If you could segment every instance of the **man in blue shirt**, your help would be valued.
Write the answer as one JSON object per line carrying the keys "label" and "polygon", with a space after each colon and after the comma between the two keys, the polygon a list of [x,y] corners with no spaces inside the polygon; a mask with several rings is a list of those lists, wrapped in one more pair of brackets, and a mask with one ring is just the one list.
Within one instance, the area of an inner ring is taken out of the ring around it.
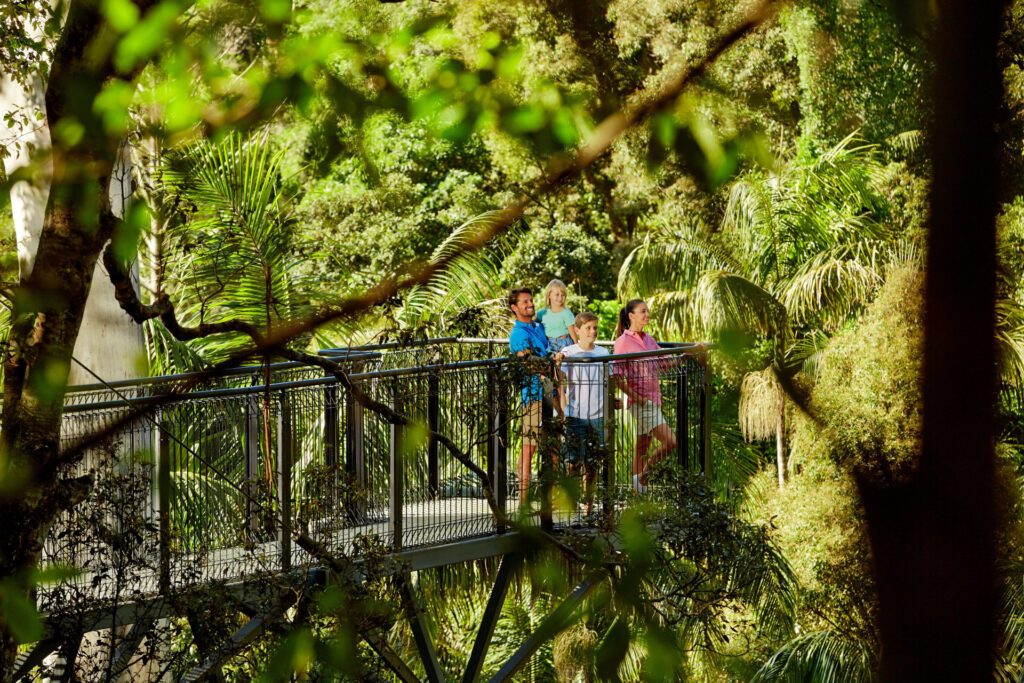
{"label": "man in blue shirt", "polygon": [[[525,383],[521,391],[522,413],[522,451],[518,466],[520,504],[525,504],[528,497],[533,455],[536,450],[542,422],[542,405],[545,398],[553,395],[550,379],[534,373]],[[520,288],[510,291],[508,304],[515,317],[515,322],[509,336],[510,351],[519,358],[531,356],[546,359],[549,355],[548,340],[543,326],[534,320],[535,310],[532,292],[529,288]],[[555,354],[555,363],[559,363],[562,354]]]}

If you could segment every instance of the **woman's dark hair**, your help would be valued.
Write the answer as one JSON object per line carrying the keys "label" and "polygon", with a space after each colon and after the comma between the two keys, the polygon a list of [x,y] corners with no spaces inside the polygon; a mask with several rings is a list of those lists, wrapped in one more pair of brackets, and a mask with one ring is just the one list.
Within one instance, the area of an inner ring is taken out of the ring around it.
{"label": "woman's dark hair", "polygon": [[632,313],[637,306],[645,302],[641,299],[633,299],[626,302],[625,306],[620,311],[618,317],[618,321],[615,333],[615,338],[617,338],[630,328],[629,314]]}

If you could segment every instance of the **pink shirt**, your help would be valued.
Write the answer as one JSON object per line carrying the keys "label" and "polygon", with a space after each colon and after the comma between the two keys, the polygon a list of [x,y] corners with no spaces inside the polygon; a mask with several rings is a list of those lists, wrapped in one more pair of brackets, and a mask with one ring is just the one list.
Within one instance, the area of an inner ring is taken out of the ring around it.
{"label": "pink shirt", "polygon": [[[659,380],[660,358],[652,358],[617,362],[613,368],[613,374],[623,376],[633,393],[659,406],[662,402]],[[636,353],[661,349],[654,338],[644,332],[638,333],[627,329],[614,343],[614,354]],[[630,396],[628,405],[633,405],[634,401]]]}

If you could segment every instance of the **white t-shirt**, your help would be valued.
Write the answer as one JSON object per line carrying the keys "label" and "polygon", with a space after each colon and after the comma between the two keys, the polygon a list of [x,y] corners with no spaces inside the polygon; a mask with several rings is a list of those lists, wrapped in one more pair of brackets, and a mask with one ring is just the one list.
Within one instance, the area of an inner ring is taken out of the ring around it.
{"label": "white t-shirt", "polygon": [[[562,362],[561,369],[567,380],[567,395],[566,416],[591,420],[603,417],[604,411],[605,376],[605,363],[570,363]],[[577,344],[563,348],[562,353],[567,357],[597,357],[610,355],[607,349],[597,346],[587,352]]]}

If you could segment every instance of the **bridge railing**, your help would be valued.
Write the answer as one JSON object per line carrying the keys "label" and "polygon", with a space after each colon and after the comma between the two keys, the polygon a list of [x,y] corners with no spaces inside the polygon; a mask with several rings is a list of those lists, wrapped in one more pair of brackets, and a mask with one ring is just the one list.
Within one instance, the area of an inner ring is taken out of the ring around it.
{"label": "bridge railing", "polygon": [[[63,517],[46,542],[46,562],[73,564],[82,570],[79,577],[43,591],[43,606],[128,594],[149,595],[209,581],[232,581],[316,563],[291,541],[300,529],[335,553],[356,554],[371,543],[386,551],[440,544],[505,531],[484,500],[482,483],[465,464],[466,458],[489,476],[499,508],[514,518],[520,505],[517,465],[530,421],[520,393],[536,371],[554,376],[554,368],[529,368],[507,356],[500,340],[435,340],[416,348],[335,350],[324,353],[343,360],[354,388],[410,419],[407,425],[394,425],[321,370],[288,364],[275,367],[270,384],[253,385],[253,368],[192,391],[166,398],[151,416],[125,426],[109,442],[89,450],[78,473],[92,472],[98,481],[88,501]],[[612,512],[631,489],[638,412],[622,405],[620,384],[645,380],[661,392],[661,414],[679,444],[671,456],[688,468],[709,468],[709,384],[702,352],[690,344],[654,352],[566,362],[559,377],[564,388],[602,399],[603,439],[579,445],[570,426],[558,419],[557,396],[546,403],[534,463],[534,500],[544,480],[536,470],[565,474],[569,449],[595,469],[595,500]],[[163,386],[188,380],[179,377],[101,388],[117,397],[68,402],[63,432],[65,445],[126,414]],[[586,524],[586,500],[567,508],[564,496],[545,490],[544,500],[562,501],[525,517],[529,524]],[[428,437],[430,431],[444,435],[457,452]]]}

